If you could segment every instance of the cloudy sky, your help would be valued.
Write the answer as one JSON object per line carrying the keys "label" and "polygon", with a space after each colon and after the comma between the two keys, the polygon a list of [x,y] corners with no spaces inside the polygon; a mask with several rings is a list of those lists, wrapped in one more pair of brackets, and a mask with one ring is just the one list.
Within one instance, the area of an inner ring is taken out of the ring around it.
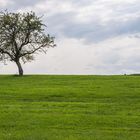
{"label": "cloudy sky", "polygon": [[[56,37],[55,42],[56,40],[57,48],[49,49],[46,55],[42,54],[38,55],[35,61],[24,65],[23,67],[26,74],[36,73],[41,74],[106,74],[113,74],[136,73],[140,73],[140,0],[31,0],[33,1],[25,0],[0,0],[0,9],[3,10],[7,9],[13,12],[18,12],[35,11],[39,16],[44,14],[43,20],[48,27],[47,32]],[[15,64],[11,63],[7,63],[7,65],[0,64],[0,73],[17,73],[17,69]]]}

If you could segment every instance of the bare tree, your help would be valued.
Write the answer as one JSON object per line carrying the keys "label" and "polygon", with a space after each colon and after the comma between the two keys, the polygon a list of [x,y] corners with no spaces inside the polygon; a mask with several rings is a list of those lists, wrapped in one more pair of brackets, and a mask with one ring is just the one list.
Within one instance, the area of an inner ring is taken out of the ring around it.
{"label": "bare tree", "polygon": [[21,77],[23,74],[23,70],[21,64],[21,59],[24,63],[27,62],[28,62],[34,59],[34,56],[36,52],[42,52],[46,53],[46,52],[49,47],[53,47],[55,46],[54,41],[54,37],[52,37],[48,34],[44,33],[46,32],[45,29],[46,26],[42,23],[41,17],[35,16],[37,15],[33,12],[21,13],[13,13],[6,11],[4,12],[0,12],[0,60],[3,61],[8,61],[6,60],[12,61],[16,63],[18,68],[19,74]]}

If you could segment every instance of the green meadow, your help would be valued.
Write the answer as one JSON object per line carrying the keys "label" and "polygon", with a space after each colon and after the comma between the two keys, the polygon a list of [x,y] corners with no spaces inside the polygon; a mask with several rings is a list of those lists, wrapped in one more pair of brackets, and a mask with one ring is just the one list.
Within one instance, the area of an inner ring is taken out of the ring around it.
{"label": "green meadow", "polygon": [[26,75],[22,77],[6,75],[1,75],[0,78],[0,140],[139,140],[140,138],[140,76],[78,76],[68,76],[36,75],[32,76],[30,75]]}

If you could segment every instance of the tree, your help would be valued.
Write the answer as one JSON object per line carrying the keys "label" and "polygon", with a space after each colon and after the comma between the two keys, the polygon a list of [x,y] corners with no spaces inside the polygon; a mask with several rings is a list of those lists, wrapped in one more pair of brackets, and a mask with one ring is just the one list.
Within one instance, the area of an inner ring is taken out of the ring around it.
{"label": "tree", "polygon": [[35,53],[39,52],[43,52],[46,53],[47,49],[55,46],[54,41],[54,37],[52,37],[48,34],[45,34],[45,29],[46,25],[43,24],[41,18],[42,17],[35,16],[37,15],[33,12],[21,13],[13,13],[7,11],[1,12],[0,13],[0,60],[5,62],[5,61],[9,60],[15,62],[18,68],[19,74],[21,76],[23,75],[23,71],[21,63],[22,60],[24,63],[32,61],[34,59]]}

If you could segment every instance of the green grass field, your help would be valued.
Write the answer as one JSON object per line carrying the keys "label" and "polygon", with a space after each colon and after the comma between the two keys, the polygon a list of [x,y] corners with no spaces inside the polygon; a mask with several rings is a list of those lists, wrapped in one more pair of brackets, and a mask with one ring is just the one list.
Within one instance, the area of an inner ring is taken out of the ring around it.
{"label": "green grass field", "polygon": [[26,76],[22,77],[10,76],[0,76],[0,140],[139,140],[140,138],[140,76],[50,76]]}

